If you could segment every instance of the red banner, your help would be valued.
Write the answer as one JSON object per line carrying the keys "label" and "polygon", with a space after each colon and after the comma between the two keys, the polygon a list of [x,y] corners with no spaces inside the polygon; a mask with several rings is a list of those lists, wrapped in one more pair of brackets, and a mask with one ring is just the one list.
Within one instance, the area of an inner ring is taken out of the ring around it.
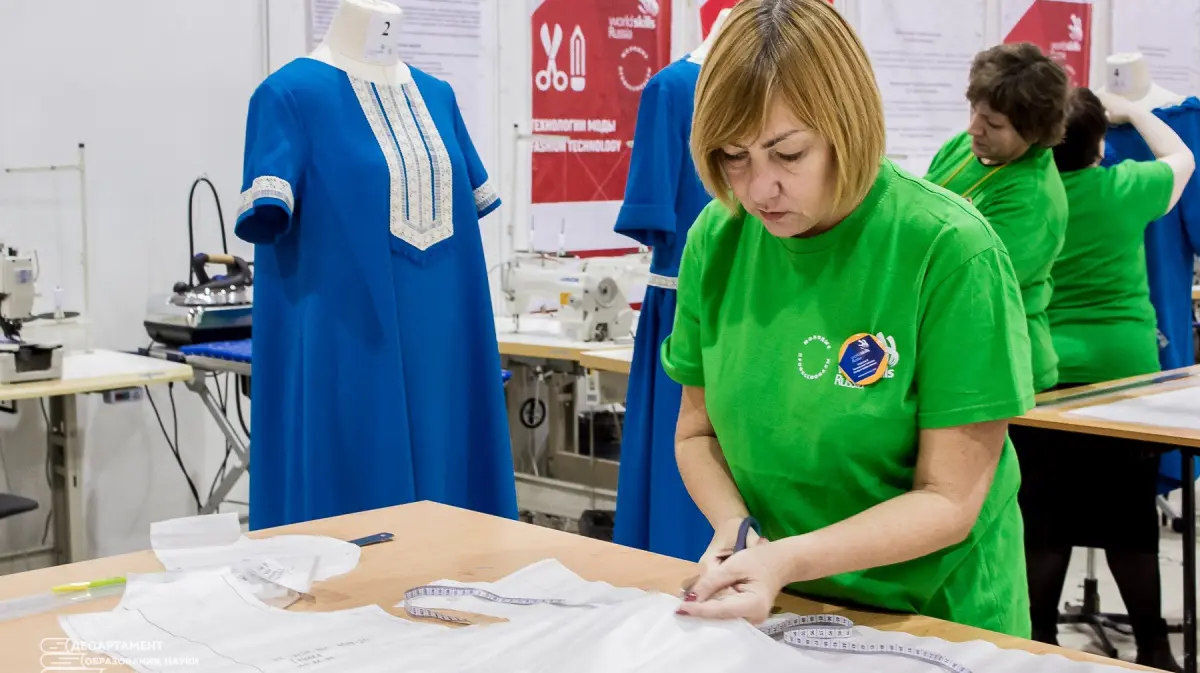
{"label": "red banner", "polygon": [[532,115],[533,119],[532,204],[622,201],[623,197],[640,93],[652,75],[669,62],[670,0],[541,0],[532,13],[533,57]]}
{"label": "red banner", "polygon": [[1088,2],[1074,2],[1063,0],[1034,0],[1005,38],[1004,43],[1030,42],[1038,46],[1043,52],[1063,66],[1073,86],[1087,86],[1089,82],[1092,20],[1092,5]]}

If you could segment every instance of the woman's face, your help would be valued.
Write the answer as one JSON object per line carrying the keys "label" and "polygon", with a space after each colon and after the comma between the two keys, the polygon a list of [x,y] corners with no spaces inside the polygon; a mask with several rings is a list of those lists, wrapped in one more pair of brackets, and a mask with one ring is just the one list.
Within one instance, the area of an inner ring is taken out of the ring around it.
{"label": "woman's face", "polygon": [[726,177],[737,199],[749,213],[761,219],[769,233],[778,237],[814,235],[832,226],[831,213],[834,166],[831,148],[827,140],[801,123],[783,103],[776,100],[771,103],[763,129],[757,138],[747,138],[718,149]]}
{"label": "woman's face", "polygon": [[1030,145],[1014,128],[1007,116],[991,109],[985,101],[972,105],[970,122],[968,132],[972,139],[972,151],[977,157],[993,163],[1005,163],[1018,159],[1029,149]]}

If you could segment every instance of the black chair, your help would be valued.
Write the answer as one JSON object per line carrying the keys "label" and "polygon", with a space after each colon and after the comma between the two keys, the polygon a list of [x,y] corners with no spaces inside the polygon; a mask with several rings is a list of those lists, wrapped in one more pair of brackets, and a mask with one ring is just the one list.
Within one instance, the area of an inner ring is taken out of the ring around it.
{"label": "black chair", "polygon": [[36,500],[31,499],[11,494],[0,493],[0,520],[34,510],[38,509],[38,504]]}

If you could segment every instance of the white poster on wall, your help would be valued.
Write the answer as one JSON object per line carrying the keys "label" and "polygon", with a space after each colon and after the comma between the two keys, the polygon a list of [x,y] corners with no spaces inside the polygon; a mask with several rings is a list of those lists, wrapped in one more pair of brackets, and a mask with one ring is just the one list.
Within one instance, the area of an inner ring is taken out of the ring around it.
{"label": "white poster on wall", "polygon": [[1200,40],[1197,35],[1200,21],[1200,0],[1175,0],[1152,2],[1141,0],[1112,0],[1112,53],[1139,52],[1144,55],[1152,80],[1158,85],[1179,95],[1193,95],[1200,91]]}
{"label": "white poster on wall", "polygon": [[985,0],[873,0],[869,10],[861,13],[859,31],[872,62],[884,102],[888,138],[887,153],[897,164],[917,175],[923,175],[937,151],[946,140],[967,127],[969,107],[964,97],[973,56],[985,47]]}
{"label": "white poster on wall", "polygon": [[[493,106],[489,98],[494,87],[485,85],[485,77],[491,69],[484,61],[481,0],[390,0],[403,11],[398,44],[400,57],[407,64],[448,82],[453,88],[469,132],[477,149],[491,146],[494,124],[487,111]],[[310,53],[323,39],[341,0],[308,0],[308,46]]]}

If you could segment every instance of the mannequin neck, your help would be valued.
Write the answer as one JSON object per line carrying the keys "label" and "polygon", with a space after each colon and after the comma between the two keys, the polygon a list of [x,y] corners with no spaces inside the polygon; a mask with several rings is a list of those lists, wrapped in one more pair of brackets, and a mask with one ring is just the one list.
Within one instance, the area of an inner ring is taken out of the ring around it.
{"label": "mannequin neck", "polygon": [[1152,83],[1146,62],[1141,54],[1118,54],[1108,57],[1106,64],[1107,68],[1106,87],[1110,92],[1130,100],[1139,100],[1145,97],[1150,91]]}
{"label": "mannequin neck", "polygon": [[698,63],[702,63],[710,51],[732,10],[730,9],[724,9],[719,13],[711,27],[709,33],[698,47],[690,53],[690,59]]}
{"label": "mannequin neck", "polygon": [[1106,91],[1122,97],[1145,109],[1154,109],[1176,105],[1182,102],[1184,97],[1164,89],[1153,82],[1144,58],[1141,54],[1118,54],[1108,57],[1107,64]]}
{"label": "mannequin neck", "polygon": [[324,39],[309,57],[341,69],[351,76],[381,85],[399,85],[411,79],[408,68],[396,54],[380,50],[381,45],[396,46],[401,25],[402,12],[398,7],[382,0],[343,0],[332,20]]}

